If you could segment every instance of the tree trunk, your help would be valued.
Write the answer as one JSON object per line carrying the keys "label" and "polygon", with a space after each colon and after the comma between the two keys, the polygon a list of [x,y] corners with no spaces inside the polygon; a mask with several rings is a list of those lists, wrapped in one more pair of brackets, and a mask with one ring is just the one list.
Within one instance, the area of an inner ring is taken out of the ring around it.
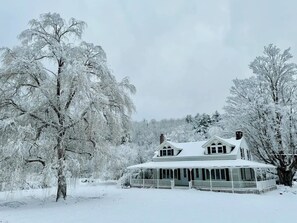
{"label": "tree trunk", "polygon": [[293,180],[294,174],[292,170],[287,170],[284,168],[277,168],[277,172],[279,179],[279,184],[286,185],[284,186],[289,186],[291,187],[293,183]]}
{"label": "tree trunk", "polygon": [[65,150],[66,149],[62,148],[61,143],[62,142],[58,141],[58,151],[57,149],[58,157],[58,186],[57,191],[56,202],[62,195],[65,201],[66,198],[67,186],[65,174],[64,167],[65,169],[64,161],[65,163]]}

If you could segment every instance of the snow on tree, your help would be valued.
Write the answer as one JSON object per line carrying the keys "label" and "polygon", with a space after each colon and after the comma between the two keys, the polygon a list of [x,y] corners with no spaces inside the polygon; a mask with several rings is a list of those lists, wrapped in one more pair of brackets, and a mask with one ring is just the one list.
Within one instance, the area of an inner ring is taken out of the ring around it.
{"label": "snow on tree", "polygon": [[252,146],[253,151],[257,158],[265,162],[276,166],[279,179],[279,183],[291,186],[293,177],[297,167],[297,142],[296,138],[297,128],[297,107],[296,88],[297,90],[296,79],[297,69],[296,64],[289,61],[292,57],[289,48],[283,51],[271,44],[264,48],[264,55],[258,57],[249,65],[255,75],[247,79],[239,80],[234,80],[234,85],[231,89],[231,95],[227,101],[225,123],[229,124],[229,129],[233,132],[237,129],[243,130]]}
{"label": "snow on tree", "polygon": [[[86,23],[72,18],[67,22],[55,13],[47,13],[41,15],[39,19],[34,19],[29,22],[29,28],[19,35],[20,45],[11,49],[2,47],[2,64],[0,68],[0,96],[1,146],[2,144],[0,165],[7,167],[10,161],[15,166],[22,162],[28,164],[39,163],[41,167],[56,170],[58,184],[56,201],[62,196],[66,198],[66,171],[73,171],[80,166],[75,162],[84,159],[90,159],[98,155],[105,155],[102,149],[106,143],[115,143],[120,142],[126,130],[129,126],[130,115],[134,108],[133,104],[130,98],[130,94],[135,92],[135,88],[126,78],[118,82],[107,65],[106,55],[101,47],[81,40]],[[13,154],[19,159],[13,160],[14,156],[10,159],[9,154]]]}

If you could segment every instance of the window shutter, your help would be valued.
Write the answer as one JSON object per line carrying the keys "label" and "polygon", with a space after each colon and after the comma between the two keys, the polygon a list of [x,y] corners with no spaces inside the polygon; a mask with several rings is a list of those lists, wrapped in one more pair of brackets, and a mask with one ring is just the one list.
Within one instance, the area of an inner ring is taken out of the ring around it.
{"label": "window shutter", "polygon": [[223,153],[226,153],[226,146],[223,146]]}
{"label": "window shutter", "polygon": [[162,169],[158,170],[160,171],[160,179],[162,179]]}
{"label": "window shutter", "polygon": [[163,156],[162,151],[161,149],[160,151],[160,157],[162,157]]}
{"label": "window shutter", "polygon": [[181,179],[180,174],[180,169],[178,169],[177,172],[178,176],[177,174],[177,177],[179,181]]}
{"label": "window shutter", "polygon": [[210,147],[207,147],[208,150],[208,154],[210,154]]}

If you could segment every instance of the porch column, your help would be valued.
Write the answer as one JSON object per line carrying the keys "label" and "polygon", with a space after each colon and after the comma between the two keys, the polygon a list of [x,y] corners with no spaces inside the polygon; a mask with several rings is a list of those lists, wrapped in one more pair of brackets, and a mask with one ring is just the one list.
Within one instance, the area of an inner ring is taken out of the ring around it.
{"label": "porch column", "polygon": [[234,186],[233,175],[233,171],[232,170],[234,169],[230,168],[230,175],[232,187],[232,193],[234,193]]}
{"label": "porch column", "polygon": [[159,182],[160,174],[159,173],[160,169],[156,169],[157,171],[157,188],[159,188]]}
{"label": "porch column", "polygon": [[253,168],[254,172],[256,185],[256,189],[258,189],[258,185],[257,176],[257,172],[256,168]]}
{"label": "porch column", "polygon": [[145,184],[145,180],[144,177],[145,179],[144,173],[144,169],[141,169],[142,173],[143,183],[143,189]]}
{"label": "porch column", "polygon": [[212,176],[211,169],[207,169],[209,170],[210,184],[210,189],[212,192]]}
{"label": "porch column", "polygon": [[263,168],[260,168],[261,179],[260,186],[259,184],[260,188],[259,186],[260,190],[263,190],[263,182],[264,184],[263,180],[264,182],[263,173]]}
{"label": "porch column", "polygon": [[132,181],[132,171],[128,171],[129,173],[129,180],[130,188],[132,185],[131,186]]}
{"label": "porch column", "polygon": [[175,180],[174,175],[175,169],[172,169],[173,175],[172,184],[171,185],[171,189],[173,189],[175,185]]}
{"label": "porch column", "polygon": [[193,188],[192,187],[193,182],[191,181],[193,180],[192,177],[192,169],[189,169],[190,177],[189,185],[189,189]]}

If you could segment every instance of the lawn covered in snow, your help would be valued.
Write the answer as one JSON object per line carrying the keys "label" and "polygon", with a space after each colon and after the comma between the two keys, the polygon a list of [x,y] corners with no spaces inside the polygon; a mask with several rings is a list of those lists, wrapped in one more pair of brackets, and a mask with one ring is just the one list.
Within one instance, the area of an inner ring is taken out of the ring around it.
{"label": "lawn covered in snow", "polygon": [[292,188],[279,187],[278,190],[259,195],[251,194],[237,194],[213,192],[205,192],[194,189],[144,189],[140,188],[122,189],[116,185],[111,183],[104,183],[82,184],[82,183],[75,187],[69,188],[69,194],[66,201],[55,202],[55,189],[21,191],[12,193],[8,192],[0,192],[0,223],[76,223],[80,222],[123,223],[170,223],[193,222],[224,222],[228,223],[237,222],[241,223],[246,222],[252,223],[261,222],[293,222],[296,220],[297,196],[297,184]]}

